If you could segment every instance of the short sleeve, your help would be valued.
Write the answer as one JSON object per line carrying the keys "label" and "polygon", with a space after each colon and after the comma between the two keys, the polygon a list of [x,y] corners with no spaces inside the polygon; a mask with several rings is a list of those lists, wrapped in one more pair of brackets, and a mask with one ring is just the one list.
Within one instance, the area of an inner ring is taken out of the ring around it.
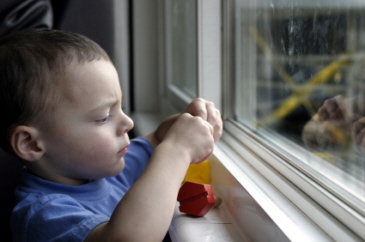
{"label": "short sleeve", "polygon": [[110,217],[96,214],[86,209],[71,197],[64,195],[55,194],[44,196],[25,206],[19,206],[13,212],[12,220],[13,236],[14,241],[35,241],[39,242],[68,241],[83,241],[90,232],[94,228],[100,224],[108,221]]}
{"label": "short sleeve", "polygon": [[145,169],[149,161],[154,149],[151,143],[145,138],[140,137],[132,140],[128,151],[125,157],[125,161],[126,165],[122,173],[124,177],[128,180],[129,185],[132,185],[140,176]]}

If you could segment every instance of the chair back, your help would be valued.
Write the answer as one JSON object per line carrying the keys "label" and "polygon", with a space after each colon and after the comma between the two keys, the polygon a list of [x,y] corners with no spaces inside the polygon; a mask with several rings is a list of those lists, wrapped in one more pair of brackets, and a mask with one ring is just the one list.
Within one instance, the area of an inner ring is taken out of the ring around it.
{"label": "chair back", "polygon": [[21,163],[17,158],[0,149],[0,233],[3,241],[12,241],[11,236],[10,225],[9,223],[11,212],[15,204],[15,199],[14,192],[16,187],[20,184],[21,180],[21,173],[23,165]]}

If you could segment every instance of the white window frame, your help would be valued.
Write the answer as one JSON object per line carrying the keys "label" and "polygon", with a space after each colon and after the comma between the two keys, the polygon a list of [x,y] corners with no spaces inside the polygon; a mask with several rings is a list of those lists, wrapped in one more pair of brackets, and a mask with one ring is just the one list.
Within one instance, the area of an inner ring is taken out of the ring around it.
{"label": "white window frame", "polygon": [[[164,77],[161,87],[163,102],[163,110],[166,109],[170,112],[174,113],[179,111],[183,109],[191,102],[192,98],[183,90],[173,84],[172,80],[174,76],[172,72],[172,56],[173,56],[171,44],[171,36],[172,36],[170,23],[172,23],[172,14],[170,10],[171,8],[172,1],[164,0],[160,0],[160,8],[162,11],[160,14],[160,23],[162,27],[160,34],[160,39],[163,44],[159,46],[163,49],[163,53],[160,57],[164,64],[160,74]],[[198,92],[198,84],[196,84],[196,89]],[[198,76],[195,77],[198,79]],[[199,49],[199,47],[196,48]]]}
{"label": "white window frame", "polygon": [[[221,108],[221,44],[220,40],[221,36],[219,32],[215,31],[216,27],[221,25],[220,17],[221,13],[213,10],[216,9],[220,9],[220,0],[205,1],[201,0],[196,0],[198,20],[197,45],[198,52],[197,55],[198,70],[197,96],[214,102],[217,108]],[[165,40],[159,46],[165,50],[160,55],[165,66],[160,72],[160,76],[163,76],[165,81],[162,85],[161,90],[165,99],[164,103],[170,103],[180,110],[190,103],[193,98],[190,97],[177,87],[171,84],[172,73],[169,69],[171,62],[170,44],[169,33],[166,34],[162,31],[159,38]],[[160,22],[162,23],[164,31],[170,31],[168,24],[171,23],[171,16],[169,12],[165,13],[161,13],[160,16],[166,16],[166,18],[160,17]],[[165,0],[160,1],[160,9],[168,8],[171,1]]]}
{"label": "white window frame", "polygon": [[[246,129],[231,119],[225,119],[225,134],[223,138],[224,150],[229,150],[234,153],[239,152],[244,164],[246,162],[251,166],[276,188],[278,192],[291,202],[322,230],[325,234],[329,235],[332,239],[340,241],[357,241],[365,238],[365,218],[354,209],[319,184],[315,182],[300,169],[294,166],[282,155],[277,153],[273,150],[248,129]],[[224,53],[233,53],[233,40],[228,37],[232,34],[234,21],[233,17],[234,9],[232,2],[223,1],[225,10],[224,17]],[[233,103],[233,99],[231,95],[226,95],[233,90],[229,83],[232,78],[234,58],[225,55],[224,66],[224,80],[225,100],[224,104],[225,110],[229,110]],[[289,234],[291,233],[289,226],[286,226],[284,221],[278,218],[273,215],[273,219],[277,221],[278,225]],[[243,166],[239,162],[237,156],[234,163],[238,166]],[[294,216],[288,216],[295,220],[300,220],[300,216]],[[291,213],[285,213],[286,207],[279,207],[286,215]],[[269,214],[274,213],[267,208],[265,211]],[[225,117],[230,117],[231,113],[226,112]],[[294,235],[293,239],[298,240],[298,237]],[[245,173],[242,168],[240,172]],[[262,204],[266,203],[262,200]]]}

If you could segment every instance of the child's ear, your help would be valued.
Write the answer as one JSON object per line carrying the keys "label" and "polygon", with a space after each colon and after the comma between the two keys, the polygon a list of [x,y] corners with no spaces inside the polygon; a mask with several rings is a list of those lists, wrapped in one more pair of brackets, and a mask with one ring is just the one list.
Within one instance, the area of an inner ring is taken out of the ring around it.
{"label": "child's ear", "polygon": [[15,128],[12,133],[10,138],[10,142],[13,149],[16,154],[22,159],[28,161],[35,161],[40,159],[43,155],[45,150],[44,149],[43,144],[39,136],[39,132],[36,128],[24,125],[20,125]]}

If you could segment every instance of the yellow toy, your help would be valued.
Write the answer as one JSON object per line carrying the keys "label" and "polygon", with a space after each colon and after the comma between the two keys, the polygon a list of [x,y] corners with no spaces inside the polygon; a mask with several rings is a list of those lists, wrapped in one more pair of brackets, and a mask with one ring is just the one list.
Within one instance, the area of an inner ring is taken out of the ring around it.
{"label": "yellow toy", "polygon": [[191,164],[189,167],[184,180],[184,183],[188,181],[191,182],[206,184],[210,184],[211,182],[210,162],[209,160],[205,160],[205,161],[199,164]]}

